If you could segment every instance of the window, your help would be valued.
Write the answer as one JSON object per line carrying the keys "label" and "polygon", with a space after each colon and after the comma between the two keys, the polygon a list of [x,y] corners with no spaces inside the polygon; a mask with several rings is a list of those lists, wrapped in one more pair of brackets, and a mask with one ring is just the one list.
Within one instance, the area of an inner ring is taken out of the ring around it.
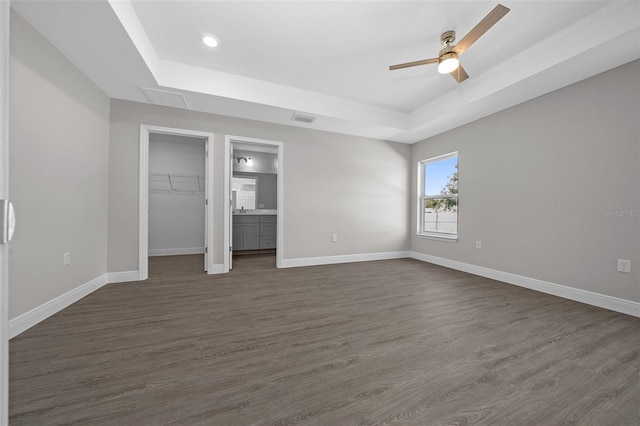
{"label": "window", "polygon": [[452,239],[457,239],[458,217],[458,152],[448,154],[419,162],[419,195],[418,234],[421,235]]}

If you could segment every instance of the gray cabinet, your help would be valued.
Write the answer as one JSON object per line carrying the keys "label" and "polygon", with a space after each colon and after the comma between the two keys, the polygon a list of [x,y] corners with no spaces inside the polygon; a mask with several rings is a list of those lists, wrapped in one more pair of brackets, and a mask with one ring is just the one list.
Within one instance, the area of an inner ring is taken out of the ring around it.
{"label": "gray cabinet", "polygon": [[246,216],[233,216],[233,236],[232,247],[234,251],[247,250],[256,250],[260,248],[260,235],[259,233],[260,229],[259,216]]}
{"label": "gray cabinet", "polygon": [[273,215],[233,215],[233,236],[232,247],[233,251],[268,249],[276,249],[277,221],[277,216]]}
{"label": "gray cabinet", "polygon": [[277,220],[277,216],[260,216],[260,249],[276,249],[276,244],[277,226],[276,224]]}

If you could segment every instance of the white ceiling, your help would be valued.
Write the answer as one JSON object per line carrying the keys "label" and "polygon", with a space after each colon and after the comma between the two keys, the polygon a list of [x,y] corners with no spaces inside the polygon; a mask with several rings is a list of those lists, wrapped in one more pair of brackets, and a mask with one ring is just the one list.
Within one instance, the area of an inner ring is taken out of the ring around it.
{"label": "white ceiling", "polygon": [[[150,102],[225,115],[409,143],[413,143],[612,68],[640,58],[640,4],[636,1],[502,1],[511,11],[462,55],[460,60],[471,77],[460,85],[448,75],[439,75],[435,64],[389,72],[388,65],[438,56],[440,33],[455,29],[458,41],[498,3],[494,1],[133,1],[48,1],[12,1],[12,7],[40,31],[44,36],[111,97],[141,102]],[[290,119],[295,112],[318,117],[312,124],[297,123]],[[213,34],[219,42],[218,48],[208,48],[201,43],[203,33]],[[142,89],[162,90],[149,98]]]}

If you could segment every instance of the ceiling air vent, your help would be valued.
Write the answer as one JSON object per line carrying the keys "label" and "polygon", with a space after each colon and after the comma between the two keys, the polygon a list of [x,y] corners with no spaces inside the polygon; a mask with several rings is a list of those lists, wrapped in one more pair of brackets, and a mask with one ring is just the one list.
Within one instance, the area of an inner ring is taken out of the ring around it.
{"label": "ceiling air vent", "polygon": [[160,89],[140,88],[143,93],[149,102],[153,104],[177,108],[186,109],[190,109],[183,94],[178,92],[173,92]]}
{"label": "ceiling air vent", "polygon": [[307,116],[296,113],[294,113],[292,117],[292,120],[300,122],[309,124],[315,121],[316,117],[311,116]]}

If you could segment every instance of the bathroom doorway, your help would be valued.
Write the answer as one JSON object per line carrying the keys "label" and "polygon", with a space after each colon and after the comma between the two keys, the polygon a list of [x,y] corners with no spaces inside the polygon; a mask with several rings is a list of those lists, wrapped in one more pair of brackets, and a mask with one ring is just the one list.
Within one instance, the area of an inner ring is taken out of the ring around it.
{"label": "bathroom doorway", "polygon": [[282,243],[284,211],[283,206],[283,142],[231,136],[226,136],[225,141],[226,164],[225,179],[225,198],[229,203],[225,213],[225,235],[226,243],[225,264],[231,271],[234,267],[234,258],[240,262],[236,266],[250,262],[253,256],[255,264],[257,256],[261,265],[269,264],[273,267],[280,267],[283,248]]}

